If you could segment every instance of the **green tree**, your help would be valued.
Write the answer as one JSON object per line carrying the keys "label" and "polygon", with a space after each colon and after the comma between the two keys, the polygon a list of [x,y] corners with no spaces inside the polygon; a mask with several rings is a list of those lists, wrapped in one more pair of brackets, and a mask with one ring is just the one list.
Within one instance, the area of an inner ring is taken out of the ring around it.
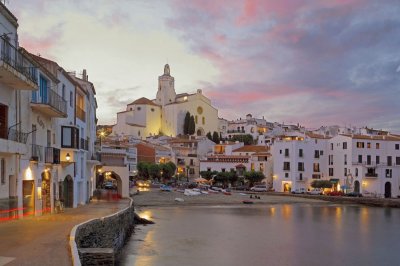
{"label": "green tree", "polygon": [[187,112],[185,116],[183,130],[184,135],[188,135],[189,133],[190,116],[190,112]]}
{"label": "green tree", "polygon": [[250,145],[254,144],[253,136],[250,134],[243,134],[241,135],[236,135],[232,136],[231,141],[237,141],[242,142],[246,145]]}
{"label": "green tree", "polygon": [[215,131],[213,132],[212,141],[217,144],[218,144],[220,140],[219,139],[219,134]]}
{"label": "green tree", "polygon": [[148,166],[148,171],[149,177],[154,178],[152,179],[158,178],[156,179],[160,178],[161,174],[160,173],[160,169],[159,165],[158,165],[154,163],[153,163]]}
{"label": "green tree", "polygon": [[200,171],[200,173],[201,177],[207,179],[207,180],[211,180],[213,176],[218,174],[218,172],[216,171]]}
{"label": "green tree", "polygon": [[313,180],[311,183],[311,187],[316,188],[332,188],[333,184],[331,181],[327,180]]}
{"label": "green tree", "polygon": [[253,187],[254,183],[262,181],[265,177],[263,173],[260,171],[246,171],[244,174],[245,178],[249,181],[251,187],[252,185]]}
{"label": "green tree", "polygon": [[211,132],[208,132],[206,135],[207,138],[212,141],[213,140],[212,137]]}
{"label": "green tree", "polygon": [[220,183],[224,184],[222,185],[225,186],[229,182],[229,178],[230,174],[229,172],[218,172],[216,176],[214,177],[214,181]]}
{"label": "green tree", "polygon": [[149,164],[145,162],[139,162],[137,165],[138,175],[140,178],[147,179],[149,178],[149,174],[148,169]]}
{"label": "green tree", "polygon": [[193,135],[195,132],[195,120],[193,114],[192,116],[191,114],[190,119],[188,130],[188,135]]}

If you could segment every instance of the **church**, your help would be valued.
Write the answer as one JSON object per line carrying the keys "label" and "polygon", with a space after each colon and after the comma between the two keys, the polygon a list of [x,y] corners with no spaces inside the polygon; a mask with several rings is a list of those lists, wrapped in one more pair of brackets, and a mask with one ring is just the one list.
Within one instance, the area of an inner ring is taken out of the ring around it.
{"label": "church", "polygon": [[126,110],[117,113],[117,122],[113,129],[113,134],[119,136],[132,136],[140,139],[156,135],[164,135],[174,137],[183,133],[184,118],[187,112],[194,116],[195,120],[195,131],[197,136],[203,136],[209,132],[218,131],[218,110],[211,105],[210,99],[203,95],[202,90],[198,89],[196,93],[191,94],[187,93],[176,94],[174,83],[174,78],[170,73],[170,68],[167,63],[164,68],[164,74],[158,78],[158,90],[156,95],[156,99],[151,100],[144,97],[138,99],[127,105]]}

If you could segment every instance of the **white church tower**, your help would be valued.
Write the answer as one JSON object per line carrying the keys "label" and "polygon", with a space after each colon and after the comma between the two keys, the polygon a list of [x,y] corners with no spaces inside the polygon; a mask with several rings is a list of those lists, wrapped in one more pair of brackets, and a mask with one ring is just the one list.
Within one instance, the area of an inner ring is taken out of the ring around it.
{"label": "white church tower", "polygon": [[168,64],[166,64],[164,68],[164,74],[161,76],[159,76],[158,89],[156,99],[156,104],[163,106],[167,104],[175,102],[176,97],[176,93],[174,87],[174,79],[175,78],[170,75],[170,68]]}

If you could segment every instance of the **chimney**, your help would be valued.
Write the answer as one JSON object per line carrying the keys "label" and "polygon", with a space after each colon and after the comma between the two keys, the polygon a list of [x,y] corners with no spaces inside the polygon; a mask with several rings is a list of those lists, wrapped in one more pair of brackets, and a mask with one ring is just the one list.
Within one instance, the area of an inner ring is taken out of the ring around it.
{"label": "chimney", "polygon": [[85,81],[87,81],[88,80],[87,73],[86,69],[83,69],[82,79]]}

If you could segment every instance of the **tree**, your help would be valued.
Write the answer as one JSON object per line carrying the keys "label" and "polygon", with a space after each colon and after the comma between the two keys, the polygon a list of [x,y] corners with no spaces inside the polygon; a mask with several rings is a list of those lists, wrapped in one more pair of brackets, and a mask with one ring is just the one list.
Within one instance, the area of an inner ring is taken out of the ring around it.
{"label": "tree", "polygon": [[316,188],[332,188],[333,184],[328,180],[313,180],[311,183],[311,187]]}
{"label": "tree", "polygon": [[237,141],[242,142],[246,145],[250,145],[254,144],[253,136],[250,134],[243,134],[241,135],[236,135],[232,136],[231,141]]}
{"label": "tree", "polygon": [[185,116],[183,130],[184,135],[188,135],[189,133],[188,134],[189,130],[190,118],[190,112],[187,112]]}
{"label": "tree", "polygon": [[259,182],[265,178],[264,174],[260,171],[249,171],[251,172],[246,171],[244,174],[245,178],[250,182],[250,186],[252,186],[255,184],[253,183]]}
{"label": "tree", "polygon": [[149,177],[153,178],[153,179],[157,178],[157,179],[161,176],[160,169],[159,165],[153,163],[148,166],[148,171]]}
{"label": "tree", "polygon": [[149,178],[149,174],[148,169],[149,164],[145,162],[139,162],[137,165],[138,175],[140,178],[147,179]]}
{"label": "tree", "polygon": [[207,179],[207,180],[211,180],[213,176],[218,174],[218,172],[216,171],[200,171],[200,173],[201,177]]}
{"label": "tree", "polygon": [[212,141],[213,140],[212,137],[211,132],[208,132],[206,135],[207,138]]}
{"label": "tree", "polygon": [[214,143],[218,144],[219,142],[219,135],[215,130],[213,133],[212,139]]}
{"label": "tree", "polygon": [[191,114],[190,119],[188,130],[188,135],[193,135],[195,132],[195,120],[193,114],[192,116]]}

